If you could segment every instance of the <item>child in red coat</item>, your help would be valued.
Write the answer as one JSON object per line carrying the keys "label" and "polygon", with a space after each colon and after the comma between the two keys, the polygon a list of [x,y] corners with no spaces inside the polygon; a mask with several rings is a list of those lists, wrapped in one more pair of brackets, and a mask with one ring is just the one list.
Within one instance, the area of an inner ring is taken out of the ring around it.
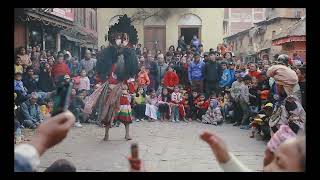
{"label": "child in red coat", "polygon": [[175,86],[179,84],[179,78],[177,74],[173,71],[173,67],[169,66],[167,71],[164,75],[163,82],[164,87],[166,87],[169,91],[169,93],[172,93]]}
{"label": "child in red coat", "polygon": [[204,115],[205,115],[207,110],[209,106],[209,101],[207,100],[205,100],[205,96],[203,95],[204,94],[200,95],[198,99],[196,99],[195,103],[196,113],[197,121],[200,122],[201,122],[203,114]]}

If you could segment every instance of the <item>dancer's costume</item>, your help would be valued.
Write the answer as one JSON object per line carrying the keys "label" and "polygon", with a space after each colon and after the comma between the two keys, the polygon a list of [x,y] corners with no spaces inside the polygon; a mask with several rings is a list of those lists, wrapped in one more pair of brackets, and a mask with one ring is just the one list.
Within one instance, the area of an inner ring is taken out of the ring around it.
{"label": "dancer's costume", "polygon": [[[137,44],[137,33],[133,26],[130,25],[130,19],[125,15],[120,18],[118,23],[111,27],[108,33],[108,39],[112,45],[104,49],[99,54],[96,69],[99,77],[104,83],[90,95],[87,102],[85,106],[85,112],[90,114],[95,107],[98,113],[98,117],[97,121],[102,123],[105,125],[111,125],[115,117],[119,117],[120,105],[127,105],[128,103],[122,95],[122,86],[127,83],[127,80],[133,77],[137,74],[138,70],[138,60],[135,52],[131,47],[130,49],[130,44]],[[129,41],[128,45],[124,47],[120,47],[115,44],[115,39],[121,35],[122,42]],[[127,120],[130,118],[120,118],[126,120],[121,122],[129,123],[133,120]],[[129,39],[128,35],[134,37]]]}

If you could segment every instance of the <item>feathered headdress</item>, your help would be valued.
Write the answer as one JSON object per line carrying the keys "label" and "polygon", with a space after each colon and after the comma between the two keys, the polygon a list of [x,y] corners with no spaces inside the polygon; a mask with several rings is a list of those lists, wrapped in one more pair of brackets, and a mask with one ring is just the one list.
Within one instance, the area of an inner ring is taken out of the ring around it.
{"label": "feathered headdress", "polygon": [[[138,40],[137,30],[134,27],[131,23],[132,21],[126,14],[119,18],[119,22],[110,27],[108,33],[105,37],[105,40],[107,40],[112,44],[114,44],[117,36],[121,36],[121,38],[125,38],[126,35],[128,40],[129,39],[129,43],[132,44],[137,44]],[[129,38],[127,37],[130,37],[130,40]]]}

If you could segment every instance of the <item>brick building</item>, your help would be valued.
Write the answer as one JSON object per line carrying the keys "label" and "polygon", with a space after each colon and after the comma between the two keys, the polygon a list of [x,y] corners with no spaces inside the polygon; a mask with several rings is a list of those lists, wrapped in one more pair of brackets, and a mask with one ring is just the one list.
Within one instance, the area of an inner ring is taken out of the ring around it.
{"label": "brick building", "polygon": [[224,36],[230,36],[237,33],[250,28],[253,27],[255,22],[257,22],[265,20],[265,9],[267,8],[224,8],[224,19],[223,24],[224,32]]}
{"label": "brick building", "polygon": [[[59,51],[63,49],[69,49],[73,55],[80,56],[81,54],[81,48],[83,49],[88,48],[97,49],[97,39],[96,8],[23,8],[15,8],[15,15],[14,38],[14,45],[15,49],[22,46],[29,48],[33,46],[39,45],[42,50],[54,50]],[[83,14],[79,15],[79,9],[81,9],[82,13]],[[83,22],[82,25],[79,21]]]}

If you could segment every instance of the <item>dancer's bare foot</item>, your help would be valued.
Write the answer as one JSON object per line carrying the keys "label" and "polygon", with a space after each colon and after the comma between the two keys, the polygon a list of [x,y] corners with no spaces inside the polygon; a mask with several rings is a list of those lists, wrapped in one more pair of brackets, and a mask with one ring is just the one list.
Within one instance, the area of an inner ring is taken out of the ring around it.
{"label": "dancer's bare foot", "polygon": [[131,140],[133,139],[129,136],[126,136],[125,139],[127,140]]}
{"label": "dancer's bare foot", "polygon": [[108,141],[109,137],[107,136],[105,136],[103,140],[106,141]]}

